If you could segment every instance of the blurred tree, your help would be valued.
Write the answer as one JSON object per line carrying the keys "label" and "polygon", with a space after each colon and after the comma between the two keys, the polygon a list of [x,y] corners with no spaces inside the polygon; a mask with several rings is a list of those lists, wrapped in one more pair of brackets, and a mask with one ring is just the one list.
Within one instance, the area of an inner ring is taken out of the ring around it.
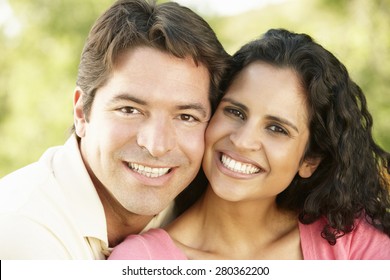
{"label": "blurred tree", "polygon": [[[368,0],[336,1],[320,0],[318,4],[319,8],[325,9],[330,13],[338,15],[337,21],[343,23],[340,28],[344,29],[344,36],[337,38],[333,44],[340,54],[342,61],[346,63],[352,75],[357,83],[361,86],[367,97],[369,107],[374,119],[374,135],[381,144],[388,150],[390,150],[390,122],[388,121],[390,116],[390,4],[390,0]],[[344,11],[340,14],[338,11]]]}
{"label": "blurred tree", "polygon": [[5,35],[4,29],[0,31],[0,36],[2,51],[0,58],[0,169],[0,177],[13,170],[36,160],[47,147],[63,143],[68,134],[68,129],[72,123],[72,95],[75,83],[79,58],[87,34],[97,16],[111,4],[110,0],[95,1],[91,0],[78,1],[74,0],[12,0],[9,4],[12,8],[16,19],[21,25],[20,33],[13,36]]}

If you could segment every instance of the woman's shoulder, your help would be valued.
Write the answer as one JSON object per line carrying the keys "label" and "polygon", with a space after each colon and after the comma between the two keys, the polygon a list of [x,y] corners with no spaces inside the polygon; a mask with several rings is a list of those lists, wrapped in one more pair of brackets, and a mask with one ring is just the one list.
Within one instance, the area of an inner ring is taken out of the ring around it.
{"label": "woman's shoulder", "polygon": [[168,233],[164,230],[159,228],[160,229],[152,229],[142,234],[130,235],[121,243],[114,248],[109,258],[109,259],[136,260],[175,260],[179,259],[183,260],[187,258],[182,251],[177,247]]}
{"label": "woman's shoulder", "polygon": [[369,223],[365,217],[361,217],[355,224],[355,228],[351,233],[349,238],[350,248],[351,248],[350,253],[353,259],[368,259],[379,260],[381,259],[390,260],[390,237],[386,234],[373,226],[373,225]]}
{"label": "woman's shoulder", "polygon": [[367,221],[365,217],[361,217],[356,220],[354,228],[352,232],[346,234],[338,239],[335,245],[330,245],[321,235],[322,230],[327,223],[324,217],[309,225],[299,224],[302,251],[305,259],[386,259],[390,259],[390,238],[384,233],[377,229]]}

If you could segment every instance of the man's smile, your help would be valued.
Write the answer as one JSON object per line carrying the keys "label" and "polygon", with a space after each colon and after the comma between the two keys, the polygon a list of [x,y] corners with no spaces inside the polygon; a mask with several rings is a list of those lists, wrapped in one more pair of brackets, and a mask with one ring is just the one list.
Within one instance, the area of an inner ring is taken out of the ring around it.
{"label": "man's smile", "polygon": [[147,166],[135,163],[129,163],[128,165],[130,169],[134,170],[133,171],[138,173],[147,177],[154,178],[162,176],[168,173],[168,172],[172,169],[167,167],[163,168],[159,167],[159,168]]}

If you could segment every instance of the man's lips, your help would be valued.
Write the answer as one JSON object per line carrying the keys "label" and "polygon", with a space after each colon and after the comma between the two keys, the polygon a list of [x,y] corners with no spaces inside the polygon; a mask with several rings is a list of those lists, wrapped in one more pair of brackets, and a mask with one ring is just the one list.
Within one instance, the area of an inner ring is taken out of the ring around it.
{"label": "man's lips", "polygon": [[129,162],[128,165],[129,168],[133,171],[144,176],[151,178],[155,178],[163,176],[167,174],[171,171],[172,168],[168,167],[156,167],[148,166],[136,163]]}

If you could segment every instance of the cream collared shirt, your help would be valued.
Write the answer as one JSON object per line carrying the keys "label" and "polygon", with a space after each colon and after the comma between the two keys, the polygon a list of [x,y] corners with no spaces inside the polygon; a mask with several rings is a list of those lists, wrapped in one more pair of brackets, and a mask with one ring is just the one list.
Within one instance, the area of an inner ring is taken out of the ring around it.
{"label": "cream collared shirt", "polygon": [[[0,259],[105,259],[109,254],[106,221],[103,207],[82,160],[76,138],[73,134],[63,146],[50,148],[43,154],[39,161],[16,171],[0,179]],[[173,202],[168,208],[154,218],[148,225],[146,229],[162,226],[172,219]]]}

